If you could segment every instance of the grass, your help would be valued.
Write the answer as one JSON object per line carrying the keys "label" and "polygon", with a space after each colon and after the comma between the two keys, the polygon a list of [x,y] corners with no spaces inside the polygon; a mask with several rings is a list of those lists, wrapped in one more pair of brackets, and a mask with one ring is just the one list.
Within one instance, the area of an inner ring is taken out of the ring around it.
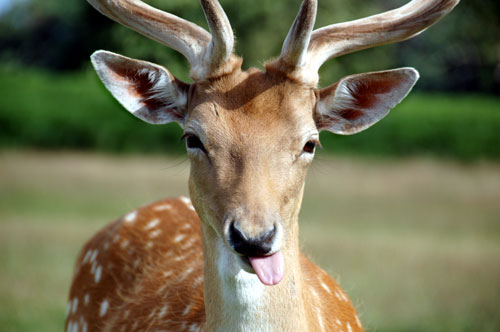
{"label": "grass", "polygon": [[310,175],[303,209],[302,228],[303,242],[315,259],[331,273],[339,276],[342,284],[359,305],[366,326],[381,331],[494,331],[499,328],[500,318],[496,309],[500,292],[500,209],[498,205],[500,185],[499,168],[491,165],[467,166],[427,160],[389,162],[354,160],[327,161],[322,168],[321,162]]}
{"label": "grass", "polygon": [[[304,251],[339,281],[356,304],[367,331],[498,331],[500,327],[498,309],[500,302],[500,165],[495,163],[478,163],[467,165],[425,159],[385,160],[342,158],[331,159],[327,154],[321,152],[309,173],[301,218],[301,234]],[[75,257],[83,242],[107,222],[138,206],[163,197],[187,194],[188,162],[183,158],[170,158],[135,156],[109,156],[97,154],[24,152],[0,152],[0,325],[5,332],[30,331],[54,331],[62,329],[69,286]]]}
{"label": "grass", "polygon": [[[178,142],[182,131],[176,125],[152,126],[137,120],[120,106],[104,88],[93,71],[58,75],[37,71],[22,71],[0,66],[0,90],[4,97],[0,99],[0,147],[15,147],[53,149],[82,149],[115,152],[183,152],[183,145]],[[461,161],[486,160],[500,160],[500,129],[500,100],[499,96],[446,94],[412,93],[389,116],[369,130],[351,137],[336,136],[325,132],[321,137],[325,151],[346,155],[353,154],[396,156],[438,156]]]}

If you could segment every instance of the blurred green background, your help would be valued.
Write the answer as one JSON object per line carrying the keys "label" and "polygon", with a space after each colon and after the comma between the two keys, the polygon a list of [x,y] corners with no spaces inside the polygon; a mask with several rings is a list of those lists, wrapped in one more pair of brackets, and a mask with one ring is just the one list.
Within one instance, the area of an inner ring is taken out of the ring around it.
{"label": "blurred green background", "polygon": [[[359,135],[343,137],[322,133],[323,150],[319,152],[308,178],[302,214],[302,242],[307,253],[338,280],[355,302],[367,331],[500,331],[500,63],[500,2],[493,0],[463,0],[447,18],[410,41],[375,48],[331,60],[321,68],[321,86],[327,86],[345,75],[405,66],[415,67],[422,75],[413,92],[382,122]],[[151,126],[141,122],[122,109],[105,90],[90,67],[89,56],[94,50],[104,49],[164,65],[179,78],[189,82],[187,61],[175,52],[105,18],[83,0],[0,0],[0,326],[2,331],[54,331],[62,329],[74,259],[83,242],[107,222],[137,206],[163,197],[187,194],[186,180],[189,166],[179,141],[181,129],[174,125]],[[283,40],[300,6],[300,0],[221,0],[237,37],[236,52],[244,57],[244,67],[262,67],[264,61],[279,54]],[[404,5],[406,0],[320,0],[316,27],[366,16]],[[146,2],[207,28],[198,0],[151,0]]]}

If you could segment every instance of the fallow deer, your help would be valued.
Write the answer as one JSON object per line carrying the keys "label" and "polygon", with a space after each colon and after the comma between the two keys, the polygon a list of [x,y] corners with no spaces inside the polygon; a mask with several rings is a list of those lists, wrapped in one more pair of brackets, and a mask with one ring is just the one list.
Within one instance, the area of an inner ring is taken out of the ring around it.
{"label": "fallow deer", "polygon": [[86,331],[262,331],[362,331],[361,323],[348,297],[334,280],[300,253],[298,239],[298,215],[301,203],[306,172],[313,159],[320,131],[325,130],[338,134],[354,134],[367,128],[382,118],[408,94],[418,78],[417,70],[406,68],[348,76],[324,89],[317,89],[319,67],[328,59],[373,46],[404,40],[414,36],[440,19],[457,5],[458,0],[414,0],[400,8],[370,17],[313,30],[317,7],[316,0],[304,0],[283,45],[281,55],[265,64],[265,69],[241,70],[242,60],[233,53],[234,39],[230,23],[217,0],[200,0],[211,33],[192,23],[134,0],[88,0],[95,8],[108,17],[182,53],[190,63],[192,84],[181,82],[162,66],[99,50],[90,57],[100,78],[111,93],[127,110],[140,119],[153,124],[176,122],[183,128],[187,151],[191,163],[189,190],[192,202],[187,198],[163,200],[134,210],[100,231],[84,246],[78,259],[69,299],[66,326],[68,332]]}

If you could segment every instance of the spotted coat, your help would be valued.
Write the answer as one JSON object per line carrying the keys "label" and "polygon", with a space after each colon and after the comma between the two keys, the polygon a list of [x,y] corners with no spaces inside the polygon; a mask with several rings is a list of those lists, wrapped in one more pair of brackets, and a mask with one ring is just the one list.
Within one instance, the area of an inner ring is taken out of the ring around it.
{"label": "spotted coat", "polygon": [[[111,331],[115,332],[156,331],[196,332],[204,330],[205,316],[203,290],[203,256],[201,238],[200,221],[189,199],[182,197],[157,202],[130,212],[97,233],[81,250],[76,266],[67,308],[66,332],[77,332]],[[312,298],[314,311],[308,314],[317,319],[320,329],[326,331],[361,331],[361,324],[347,296],[331,277],[302,255],[301,262]]]}

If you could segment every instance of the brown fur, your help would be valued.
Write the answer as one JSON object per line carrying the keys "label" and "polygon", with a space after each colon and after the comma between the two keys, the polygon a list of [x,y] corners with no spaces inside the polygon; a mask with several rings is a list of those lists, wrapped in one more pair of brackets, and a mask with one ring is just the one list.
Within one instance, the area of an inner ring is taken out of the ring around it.
{"label": "brown fur", "polygon": [[[107,226],[93,237],[81,250],[77,263],[69,297],[70,308],[66,323],[78,323],[82,332],[84,325],[88,331],[155,331],[159,330],[172,331],[205,331],[205,308],[203,296],[203,256],[201,242],[200,221],[196,213],[184,202],[178,199],[169,199],[136,209],[137,215],[133,222],[126,222],[127,215]],[[336,282],[322,270],[301,254],[300,259],[304,279],[308,285],[305,291],[318,294],[309,298],[308,309],[313,331],[319,331],[317,316],[319,311],[323,317],[326,331],[347,330],[348,322],[354,332],[360,330],[352,305]],[[100,317],[100,308],[104,300],[109,301],[109,307],[104,315]],[[101,265],[102,270],[99,282],[95,282],[95,271]],[[154,238],[151,248],[147,244],[151,241],[151,234],[158,230],[162,232]],[[94,261],[90,263],[91,253],[95,250],[99,250]],[[148,224],[156,219],[160,220],[156,226],[148,228]],[[72,312],[74,299],[78,299],[78,303],[74,312]],[[178,235],[186,235],[179,242],[174,241]],[[161,212],[154,209],[171,206]],[[162,314],[162,307],[168,306],[166,311]],[[88,303],[84,300],[88,294]]]}
{"label": "brown fur", "polygon": [[[196,130],[208,152],[208,158],[193,156],[191,160],[190,192],[195,206],[202,217],[202,221],[189,206],[178,200],[168,200],[138,209],[135,222],[126,223],[127,215],[98,233],[82,250],[70,294],[70,304],[78,298],[78,309],[68,315],[67,324],[87,324],[89,331],[128,331],[145,330],[186,331],[199,329],[214,331],[220,304],[222,291],[211,281],[217,279],[213,243],[214,229],[223,234],[224,216],[236,210],[245,222],[241,226],[247,234],[259,234],[268,224],[269,216],[276,212],[281,218],[280,223],[286,231],[282,249],[285,255],[286,271],[284,279],[279,285],[269,288],[270,293],[264,298],[271,313],[281,311],[286,302],[291,311],[280,317],[283,331],[320,331],[319,316],[325,329],[331,331],[347,330],[348,323],[353,331],[360,331],[361,327],[351,303],[337,284],[327,274],[304,257],[298,250],[298,215],[308,163],[297,159],[302,150],[304,129],[315,130],[313,112],[317,94],[311,87],[289,80],[281,73],[252,69],[246,72],[237,70],[229,75],[196,84],[191,87],[189,108],[185,127],[186,131]],[[86,254],[96,248],[99,252],[94,262],[84,262]],[[100,311],[104,300],[108,301],[110,307],[101,318]],[[155,212],[156,207],[169,204],[170,209]],[[210,124],[210,131],[205,132],[197,124]],[[96,269],[101,266],[101,279],[96,283]],[[300,98],[301,103],[293,102],[288,96],[293,95]],[[89,294],[90,304],[84,305],[85,295]],[[187,249],[182,247],[187,241],[193,242]],[[147,227],[153,220],[158,220],[157,225]],[[185,234],[179,242],[174,241],[181,234]],[[128,241],[125,250],[121,241]],[[169,307],[162,313],[165,303]],[[167,278],[163,274],[173,272]],[[204,305],[208,298],[210,306]]]}

